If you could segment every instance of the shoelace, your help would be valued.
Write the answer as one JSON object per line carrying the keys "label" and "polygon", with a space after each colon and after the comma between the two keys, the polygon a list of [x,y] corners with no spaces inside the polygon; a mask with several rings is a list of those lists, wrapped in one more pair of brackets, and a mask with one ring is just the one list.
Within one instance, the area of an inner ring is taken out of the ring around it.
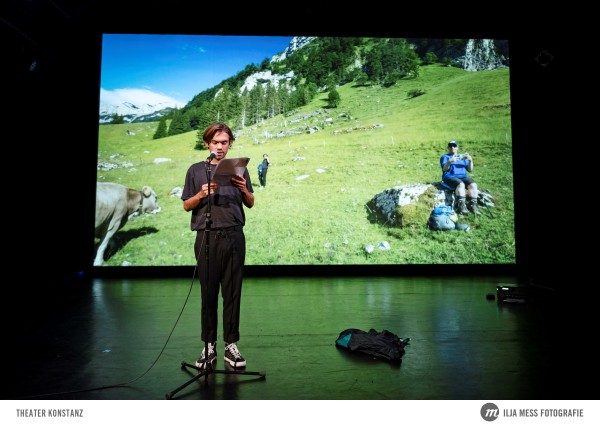
{"label": "shoelace", "polygon": [[[208,347],[208,357],[209,357],[215,353],[214,348],[215,348],[213,344],[209,344]],[[204,358],[205,356],[205,348],[203,348],[201,357]]]}
{"label": "shoelace", "polygon": [[241,358],[241,354],[238,349],[235,343],[233,343],[227,346],[227,350],[236,358]]}

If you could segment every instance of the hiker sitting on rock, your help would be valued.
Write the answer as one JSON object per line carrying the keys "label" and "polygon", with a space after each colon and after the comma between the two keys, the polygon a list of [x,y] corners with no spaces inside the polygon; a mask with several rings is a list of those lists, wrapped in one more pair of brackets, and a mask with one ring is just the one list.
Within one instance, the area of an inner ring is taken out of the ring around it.
{"label": "hiker sitting on rock", "polygon": [[440,165],[442,169],[442,183],[446,186],[454,190],[455,199],[453,209],[459,214],[466,214],[470,212],[474,214],[480,214],[477,204],[479,191],[477,185],[473,179],[467,176],[467,172],[473,172],[473,158],[468,154],[458,154],[459,146],[458,142],[451,140],[448,144],[448,153],[444,154],[440,157]]}

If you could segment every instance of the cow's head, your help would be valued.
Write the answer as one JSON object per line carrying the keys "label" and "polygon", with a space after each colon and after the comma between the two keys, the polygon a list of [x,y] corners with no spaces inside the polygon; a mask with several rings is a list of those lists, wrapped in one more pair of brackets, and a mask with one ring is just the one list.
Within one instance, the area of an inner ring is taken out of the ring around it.
{"label": "cow's head", "polygon": [[142,206],[141,213],[152,213],[152,214],[160,212],[161,208],[159,206],[157,202],[158,197],[152,188],[148,186],[144,186],[141,192],[143,196]]}

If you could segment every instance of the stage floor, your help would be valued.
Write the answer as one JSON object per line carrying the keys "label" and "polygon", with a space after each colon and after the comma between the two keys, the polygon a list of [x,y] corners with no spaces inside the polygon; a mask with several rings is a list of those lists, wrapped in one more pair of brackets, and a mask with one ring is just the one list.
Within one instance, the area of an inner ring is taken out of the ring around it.
{"label": "stage floor", "polygon": [[[200,289],[197,279],[97,279],[70,283],[68,290],[54,291],[50,288],[30,293],[24,317],[15,318],[17,332],[10,347],[14,360],[8,366],[15,382],[2,386],[2,400],[148,400],[169,398],[191,400],[418,400],[585,399],[575,364],[561,346],[572,322],[550,289],[520,286],[527,290],[525,303],[498,301],[497,286],[517,286],[516,280],[509,277],[408,277],[248,278],[244,281],[239,349],[247,361],[246,372],[264,372],[265,376],[210,373],[178,391],[197,371],[182,367],[182,361],[194,363],[204,345],[200,339]],[[410,341],[401,362],[396,364],[341,350],[334,345],[339,333],[348,328],[386,330]],[[216,370],[226,370],[223,359],[223,340],[218,340]]]}

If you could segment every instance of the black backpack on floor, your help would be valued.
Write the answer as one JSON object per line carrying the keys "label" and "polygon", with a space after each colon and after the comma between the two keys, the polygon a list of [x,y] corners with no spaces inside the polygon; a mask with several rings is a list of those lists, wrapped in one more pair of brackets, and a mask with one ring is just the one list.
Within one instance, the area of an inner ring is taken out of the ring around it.
{"label": "black backpack on floor", "polygon": [[381,332],[371,329],[367,332],[359,329],[351,329],[353,328],[342,331],[336,341],[336,346],[350,351],[363,354],[388,361],[400,361],[405,352],[404,348],[408,343],[411,338],[400,338],[393,333],[386,330]]}

